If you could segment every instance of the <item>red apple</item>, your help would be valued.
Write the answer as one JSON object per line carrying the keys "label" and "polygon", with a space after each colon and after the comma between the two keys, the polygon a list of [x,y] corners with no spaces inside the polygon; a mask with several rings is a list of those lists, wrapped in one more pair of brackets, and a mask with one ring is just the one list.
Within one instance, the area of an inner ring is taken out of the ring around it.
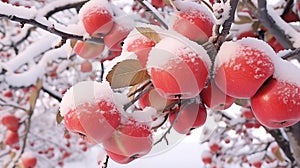
{"label": "red apple", "polygon": [[112,91],[108,83],[109,82],[100,83],[92,81],[84,81],[75,85],[66,92],[63,97],[60,106],[61,115],[64,116],[65,125],[68,130],[74,132],[87,136],[87,138],[95,142],[100,143],[111,136],[120,123],[121,117],[120,111],[123,110],[116,102]]}
{"label": "red apple", "polygon": [[203,88],[208,78],[209,71],[210,67],[210,60],[206,52],[203,47],[194,43],[190,41],[185,41],[184,37],[177,35],[183,40],[179,40],[174,37],[167,37],[162,39],[150,52],[147,64],[147,68],[148,72],[151,77],[152,82],[156,90],[162,96],[166,98],[172,99],[180,97],[183,98],[191,98],[197,96]]}
{"label": "red apple", "polygon": [[168,104],[172,101],[165,98],[160,95],[159,94],[155,89],[151,89],[151,90],[141,97],[138,102],[139,102],[140,107],[143,109],[148,106],[150,106],[154,108],[158,111],[163,111]]}
{"label": "red apple", "polygon": [[80,67],[80,71],[85,73],[86,72],[91,72],[93,68],[91,62],[87,60],[86,60],[82,63],[81,63]]}
{"label": "red apple", "polygon": [[132,36],[134,37],[130,37],[130,40],[124,41],[124,45],[123,49],[126,51],[133,52],[137,55],[138,59],[141,63],[143,67],[145,67],[148,59],[149,53],[153,46],[155,46],[156,43],[150,39],[144,36],[144,35],[139,34],[137,35]]}
{"label": "red apple", "polygon": [[202,90],[200,94],[202,100],[206,106],[215,110],[223,110],[228,108],[234,103],[235,99],[236,98],[230,97],[232,96],[227,95],[220,90],[216,85],[214,81],[210,81],[207,87]]}
{"label": "red apple", "polygon": [[21,157],[21,160],[24,168],[34,168],[36,166],[37,162],[37,158],[30,152],[24,152]]}
{"label": "red apple", "polygon": [[268,42],[269,45],[273,48],[276,53],[280,51],[285,49],[276,39],[275,37],[272,37]]}
{"label": "red apple", "polygon": [[250,37],[257,38],[257,35],[252,31],[246,31],[241,33],[237,36],[237,38],[238,40],[246,37]]}
{"label": "red apple", "polygon": [[212,162],[212,155],[210,151],[203,151],[201,155],[202,159],[202,162],[205,164],[211,164]]}
{"label": "red apple", "polygon": [[130,33],[131,29],[125,25],[115,23],[112,29],[108,34],[104,36],[104,42],[105,44],[110,50],[115,51],[121,51],[122,49],[122,43],[123,41],[127,36]]}
{"label": "red apple", "polygon": [[248,108],[242,108],[241,110],[243,118],[248,119],[246,120],[250,120],[254,119],[254,116],[252,110]]}
{"label": "red apple", "polygon": [[104,63],[102,62],[107,61],[108,61],[112,60],[117,57],[121,55],[121,51],[112,51],[110,50],[106,56],[102,58],[100,58],[100,62]]}
{"label": "red apple", "polygon": [[87,42],[81,41],[77,41],[74,47],[74,52],[79,56],[85,59],[92,59],[101,56],[102,52],[104,51],[105,45],[103,44],[99,44]]}
{"label": "red apple", "polygon": [[288,82],[282,81],[272,78],[265,83],[260,89],[251,99],[251,106],[254,114],[257,120],[263,125],[270,128],[278,128],[287,127],[296,124],[300,119],[300,87],[294,84]]}
{"label": "red apple", "polygon": [[12,91],[11,91],[7,90],[9,91],[4,91],[3,94],[4,97],[11,98],[13,95]]}
{"label": "red apple", "polygon": [[165,6],[164,0],[151,0],[151,3],[154,7],[161,8]]}
{"label": "red apple", "polygon": [[113,160],[119,163],[124,164],[128,163],[149,153],[152,147],[152,141],[153,143],[151,129],[149,126],[134,120],[129,119],[129,120],[122,124],[120,126],[110,139],[106,140],[103,144],[105,149],[107,153],[110,157]]}
{"label": "red apple", "polygon": [[221,146],[220,146],[216,143],[214,143],[209,146],[210,150],[212,153],[216,153],[220,151],[221,150]]}
{"label": "red apple", "polygon": [[[188,105],[187,107],[183,109],[183,111],[180,115],[177,120],[174,124],[173,127],[178,133],[183,134],[187,134],[193,129],[197,128],[201,126],[205,123],[207,116],[207,112],[205,106],[204,107],[203,103],[193,102],[193,103]],[[177,114],[178,116],[179,109],[174,112],[170,112],[169,115],[169,119],[170,123],[173,123],[176,118]]]}
{"label": "red apple", "polygon": [[225,42],[221,47],[216,57],[215,66],[215,82],[218,87],[222,91],[228,95],[237,98],[248,98],[254,95],[257,91],[262,85],[274,72],[274,66],[273,62],[272,57],[276,57],[275,53],[269,45],[263,41],[255,38],[244,38],[235,42]]}
{"label": "red apple", "polygon": [[20,119],[13,115],[6,115],[2,117],[1,122],[6,128],[7,126],[7,129],[12,131],[16,131],[18,130],[20,125],[19,122]]}
{"label": "red apple", "polygon": [[113,20],[113,13],[111,8],[110,5],[107,0],[93,0],[86,2],[81,8],[79,12],[79,17],[82,22],[87,33],[92,36],[99,36],[99,34],[107,34],[112,28],[114,23]]}
{"label": "red apple", "polygon": [[8,145],[13,145],[19,142],[19,134],[17,132],[11,131],[9,130],[6,135],[4,141],[5,144]]}
{"label": "red apple", "polygon": [[200,43],[203,43],[207,41],[210,36],[212,36],[213,28],[213,26],[215,22],[214,15],[208,9],[205,5],[194,2],[186,2],[179,1],[175,2],[176,5],[179,10],[175,15],[174,22],[173,20],[172,28],[179,33],[180,33],[185,36],[191,40],[196,41]]}

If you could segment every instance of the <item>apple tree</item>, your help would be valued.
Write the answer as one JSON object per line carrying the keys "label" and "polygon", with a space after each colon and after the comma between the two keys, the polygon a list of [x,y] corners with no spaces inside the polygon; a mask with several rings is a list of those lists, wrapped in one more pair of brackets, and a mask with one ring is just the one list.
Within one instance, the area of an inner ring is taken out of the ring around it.
{"label": "apple tree", "polygon": [[0,163],[2,167],[63,167],[65,162],[71,162],[79,158],[91,147],[99,144],[99,167],[109,167],[108,160],[123,164],[129,163],[154,151],[163,150],[169,145],[193,133],[195,129],[201,129],[200,142],[207,147],[199,161],[209,167],[298,167],[300,160],[300,63],[300,0],[294,0],[192,0],[128,0],[124,1],[112,0],[37,0],[1,0],[0,5],[0,145]]}

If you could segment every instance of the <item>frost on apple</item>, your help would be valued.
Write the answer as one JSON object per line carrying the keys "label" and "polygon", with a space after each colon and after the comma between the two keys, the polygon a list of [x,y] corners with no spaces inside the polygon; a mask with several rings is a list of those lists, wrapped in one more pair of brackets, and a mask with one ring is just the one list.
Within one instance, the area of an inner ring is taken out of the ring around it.
{"label": "frost on apple", "polygon": [[[1,0],[0,8],[0,167],[89,167],[145,167],[146,164],[153,167],[271,167],[294,167],[300,163],[299,148],[300,95],[299,32],[299,2],[279,0],[240,1],[234,0],[221,1],[155,0],[120,1],[98,0],[85,1],[81,0],[54,1],[46,0]],[[178,153],[171,155],[175,150],[168,150],[179,144],[189,144],[196,152],[190,151],[186,148]],[[187,138],[198,138],[190,142]],[[160,158],[163,152],[166,157]]]}

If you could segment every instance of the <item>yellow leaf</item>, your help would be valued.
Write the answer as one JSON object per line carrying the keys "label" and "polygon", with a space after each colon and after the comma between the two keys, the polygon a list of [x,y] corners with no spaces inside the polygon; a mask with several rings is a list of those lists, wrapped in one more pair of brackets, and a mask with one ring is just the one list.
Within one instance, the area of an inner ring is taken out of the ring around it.
{"label": "yellow leaf", "polygon": [[281,148],[277,148],[274,152],[274,154],[279,161],[281,162],[285,161],[285,160],[282,155],[280,149]]}
{"label": "yellow leaf", "polygon": [[161,39],[158,33],[152,29],[147,27],[136,27],[137,30],[143,35],[156,43],[158,43]]}
{"label": "yellow leaf", "polygon": [[35,109],[36,102],[38,98],[40,90],[42,87],[43,81],[40,79],[38,79],[36,86],[36,88],[32,91],[29,99],[30,109],[28,112],[30,113],[33,112],[34,107]]}
{"label": "yellow leaf", "polygon": [[116,64],[108,74],[106,78],[107,80],[110,84],[113,89],[136,85],[150,78],[148,74],[146,69],[142,67],[141,63],[137,60],[136,60],[130,59],[132,60],[125,60]]}

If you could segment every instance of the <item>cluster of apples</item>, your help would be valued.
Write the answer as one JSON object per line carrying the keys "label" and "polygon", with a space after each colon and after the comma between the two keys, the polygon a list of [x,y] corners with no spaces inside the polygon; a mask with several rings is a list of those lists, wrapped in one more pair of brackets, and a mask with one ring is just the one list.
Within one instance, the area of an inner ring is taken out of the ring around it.
{"label": "cluster of apples", "polygon": [[255,116],[258,121],[265,126],[271,128],[280,128],[293,125],[300,120],[300,115],[299,111],[300,107],[300,88],[299,77],[297,77],[300,71],[296,66],[289,62],[281,59],[267,43],[261,40],[254,38],[244,38],[233,42],[225,42],[221,47],[216,57],[214,71],[215,73],[214,80],[218,88],[223,92],[232,97],[242,99],[250,99],[252,109]]}
{"label": "cluster of apples", "polygon": [[10,114],[3,116],[1,120],[2,125],[6,127],[7,129],[7,131],[4,142],[6,145],[10,145],[11,146],[17,144],[19,141],[19,136],[18,132],[20,125],[20,119],[13,115]]}
{"label": "cluster of apples", "polygon": [[[105,150],[110,157],[110,158],[119,163],[125,164],[150,152],[152,145],[152,131],[148,124],[136,120],[122,115],[124,112],[122,104],[114,94],[107,82],[100,83],[91,81],[85,81],[77,84],[72,87],[65,93],[60,106],[61,113],[64,118],[65,125],[68,130],[79,134],[85,138],[88,142],[102,144]],[[91,90],[86,90],[87,87]]]}
{"label": "cluster of apples", "polygon": [[[103,39],[103,43],[96,43],[84,41],[77,41],[74,46],[74,52],[79,56],[86,60],[81,67],[81,72],[90,72],[92,69],[92,65],[89,60],[90,59],[99,58],[101,62],[112,59],[119,55],[122,49],[122,42],[130,32],[132,28],[131,26],[124,23],[116,16],[110,3],[106,0],[91,0],[84,4],[80,10],[79,13],[80,22],[83,26],[85,31],[90,37],[101,38]],[[107,46],[109,54],[103,53],[105,49]]]}

